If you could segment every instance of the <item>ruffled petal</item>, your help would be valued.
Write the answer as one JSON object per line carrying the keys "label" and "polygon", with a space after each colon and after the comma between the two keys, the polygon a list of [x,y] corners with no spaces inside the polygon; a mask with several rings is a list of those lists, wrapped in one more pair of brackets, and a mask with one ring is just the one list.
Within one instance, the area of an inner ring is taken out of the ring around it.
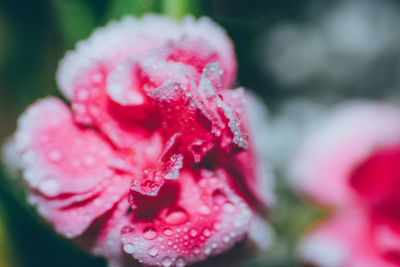
{"label": "ruffled petal", "polygon": [[109,165],[108,160],[116,156],[112,147],[93,130],[80,128],[75,125],[68,107],[61,101],[54,98],[47,98],[32,105],[20,118],[14,140],[15,149],[17,150],[22,161],[18,166],[30,188],[28,196],[30,202],[38,207],[39,213],[54,225],[57,231],[69,237],[74,237],[82,233],[94,219],[110,209],[120,198],[123,194],[128,192],[131,177],[116,173]]}
{"label": "ruffled petal", "polygon": [[310,263],[319,267],[356,267],[360,266],[369,267],[393,267],[399,265],[384,258],[374,246],[371,234],[371,229],[366,215],[361,213],[352,213],[340,214],[330,219],[319,226],[307,235],[298,248],[298,253],[301,259],[305,262]]}
{"label": "ruffled petal", "polygon": [[371,206],[377,206],[384,207],[386,204],[393,203],[397,206],[399,203],[398,199],[399,199],[398,193],[400,189],[399,172],[400,174],[400,145],[390,146],[391,147],[378,148],[369,156],[352,169],[349,179],[349,183],[365,204]]}
{"label": "ruffled petal", "polygon": [[244,237],[248,229],[252,213],[244,201],[232,192],[227,183],[226,179],[230,179],[224,171],[220,170],[214,172],[203,170],[197,175],[187,172],[182,172],[178,180],[166,183],[155,199],[138,194],[132,196],[132,203],[137,207],[130,216],[129,223],[122,228],[122,239],[124,251],[130,254],[140,262],[148,265],[181,266],[203,260],[210,256],[219,254],[227,250]]}
{"label": "ruffled petal", "polygon": [[[62,61],[57,76],[57,81],[62,91],[67,98],[71,99],[74,94],[75,86],[75,80],[79,73],[84,72],[95,64],[100,63],[108,65],[111,70],[119,59],[130,57],[135,58],[154,48],[160,48],[166,45],[170,46],[170,52],[171,60],[178,61],[182,61],[188,64],[192,63],[191,59],[215,53],[214,57],[206,56],[207,60],[214,59],[220,63],[225,73],[224,78],[224,82],[225,88],[229,88],[232,84],[234,80],[236,69],[236,63],[232,44],[224,30],[207,18],[202,18],[196,21],[192,17],[188,16],[180,23],[166,17],[147,15],[139,20],[129,17],[124,18],[122,21],[109,23],[106,27],[96,30],[89,39],[79,43],[74,51],[68,53]],[[198,66],[201,72],[207,62],[204,61],[203,66]],[[90,78],[95,78],[100,76],[90,76]],[[197,60],[192,64],[198,64]]]}
{"label": "ruffled petal", "polygon": [[91,249],[95,255],[106,257],[109,267],[127,267],[140,266],[140,264],[132,257],[124,252],[121,240],[121,234],[130,230],[129,226],[124,228],[129,222],[127,215],[130,207],[127,197],[125,197],[113,208],[111,212],[102,219],[98,226],[87,233],[90,240],[93,238],[93,232],[95,232],[96,236]]}
{"label": "ruffled petal", "polygon": [[77,127],[74,123],[68,107],[61,101],[55,98],[48,98],[31,105],[20,118],[15,136],[15,144],[21,156],[23,175],[31,188],[37,190],[42,194],[48,197],[54,197],[62,194],[81,193],[90,191],[103,180],[110,171],[107,165],[107,159],[113,156],[114,152],[110,145],[101,138],[96,131]]}
{"label": "ruffled petal", "polygon": [[[152,113],[152,108],[143,90],[149,87],[157,88],[170,76],[181,72],[183,76],[189,76],[197,82],[204,67],[210,62],[219,62],[224,72],[222,79],[224,88],[229,88],[233,81],[236,69],[234,54],[231,42],[222,29],[207,19],[201,19],[196,21],[188,16],[181,24],[165,17],[151,16],[146,16],[140,20],[126,18],[119,22],[115,22],[97,31],[87,40],[79,43],[74,51],[68,53],[61,62],[57,77],[61,90],[72,102],[75,120],[82,125],[94,126],[100,129],[117,147],[126,149],[132,147],[137,140],[148,136],[148,132],[158,124],[157,114]],[[151,61],[158,54],[156,62]],[[147,76],[148,72],[152,72],[150,77]]]}
{"label": "ruffled petal", "polygon": [[99,192],[86,199],[80,200],[79,196],[74,196],[72,200],[68,200],[72,203],[67,206],[59,207],[57,200],[54,201],[34,192],[30,192],[28,199],[31,204],[36,206],[39,213],[55,227],[56,231],[64,235],[69,238],[73,238],[80,235],[99,217],[104,214],[112,208],[114,204],[119,202],[122,197],[127,194],[131,178],[125,175],[112,174],[110,177],[104,177],[108,180],[100,184],[98,188]]}
{"label": "ruffled petal", "polygon": [[[156,196],[166,179],[177,178],[179,174],[179,170],[185,164],[189,166],[201,162],[214,148],[218,151],[222,150],[217,156],[226,157],[227,154],[235,154],[242,150],[248,149],[248,137],[246,124],[239,118],[245,119],[244,107],[238,105],[231,98],[229,103],[225,101],[223,96],[224,90],[219,95],[216,88],[221,89],[222,73],[217,63],[212,63],[205,67],[198,86],[192,82],[187,81],[186,85],[169,77],[159,88],[149,88],[145,91],[154,104],[154,110],[160,115],[161,127],[156,128],[166,141],[163,151],[159,158],[160,164],[154,169],[147,170],[141,177],[137,177],[132,185],[132,189],[146,195]],[[249,157],[242,167],[243,173],[253,172],[253,158]],[[224,96],[232,96],[237,100],[245,95],[242,89],[236,89]],[[255,181],[251,174],[247,180],[253,179],[251,183]]]}
{"label": "ruffled petal", "polygon": [[[138,141],[148,138],[151,134],[151,130],[158,124],[157,116],[148,105],[143,104],[144,96],[140,91],[136,91],[118,96],[116,92],[120,88],[125,86],[130,87],[134,81],[118,79],[119,83],[114,81],[120,76],[128,76],[131,74],[124,74],[125,71],[130,71],[131,64],[127,61],[120,64],[112,74],[108,75],[107,67],[101,63],[95,64],[88,69],[83,71],[76,77],[75,86],[75,93],[72,98],[72,109],[75,121],[81,125],[95,127],[101,131],[117,148],[132,149]],[[126,101],[134,102],[141,105],[128,107],[114,102],[109,96],[107,90],[117,99],[122,98]]]}
{"label": "ruffled petal", "polygon": [[295,188],[321,203],[328,205],[345,205],[354,201],[354,192],[349,182],[352,171],[374,151],[400,143],[400,112],[396,107],[383,103],[361,102],[350,102],[336,109],[326,120],[319,130],[305,140],[294,160],[290,170],[293,184]]}
{"label": "ruffled petal", "polygon": [[242,90],[226,90],[223,95],[224,99],[233,109],[239,116],[240,121],[245,124],[245,128],[248,129],[249,141],[248,149],[235,155],[235,161],[230,161],[231,167],[241,174],[241,178],[242,182],[256,200],[259,203],[266,207],[274,206],[275,201],[275,197],[273,193],[274,185],[274,179],[267,155],[268,148],[266,139],[268,134],[266,117],[268,117],[267,111],[265,106],[258,97]]}

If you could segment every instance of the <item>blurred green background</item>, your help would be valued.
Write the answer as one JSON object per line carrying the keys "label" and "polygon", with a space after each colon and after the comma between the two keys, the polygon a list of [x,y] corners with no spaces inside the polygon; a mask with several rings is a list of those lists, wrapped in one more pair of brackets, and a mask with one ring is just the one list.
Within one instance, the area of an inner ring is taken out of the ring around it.
{"label": "blurred green background", "polygon": [[[0,144],[15,131],[17,118],[27,106],[37,99],[51,94],[61,97],[54,79],[58,63],[66,51],[73,48],[78,40],[86,39],[93,30],[113,19],[118,19],[125,15],[139,16],[147,12],[162,13],[178,19],[188,13],[198,16],[209,16],[227,30],[235,45],[239,68],[237,84],[246,87],[260,95],[269,108],[272,118],[278,118],[286,104],[293,99],[305,99],[327,107],[350,98],[363,98],[382,99],[390,96],[397,97],[397,71],[400,65],[399,56],[391,57],[400,50],[389,45],[368,61],[364,61],[363,54],[351,53],[358,65],[353,67],[359,72],[346,76],[332,76],[329,72],[312,74],[308,80],[288,83],[279,71],[280,62],[290,62],[284,56],[294,59],[293,73],[314,62],[317,58],[313,50],[296,51],[296,42],[303,44],[305,49],[311,46],[302,38],[314,30],[313,23],[322,23],[336,3],[342,3],[347,1],[282,0],[278,1],[208,0],[93,0],[1,0],[0,7]],[[0,185],[0,267],[29,266],[106,266],[102,259],[92,257],[77,249],[69,242],[54,234],[46,224],[38,220],[33,209],[26,206],[22,195],[9,180],[3,170]],[[302,232],[317,218],[324,214],[294,195],[285,181],[284,166],[275,168],[277,205],[269,214],[275,233],[275,241],[270,251],[247,254],[228,266],[295,266],[294,247]],[[280,40],[282,25],[288,24],[299,33],[290,45],[295,47],[282,46],[282,56],[271,48],[276,40]],[[349,51],[334,48],[331,52],[324,52],[336,60],[349,57]],[[387,5],[397,5],[396,1],[381,1]],[[320,64],[330,66],[332,62],[328,60]],[[381,88],[371,89],[372,85],[381,85]],[[349,45],[358,45],[358,39]],[[338,63],[348,67],[346,61]],[[323,14],[318,17],[311,14]]]}

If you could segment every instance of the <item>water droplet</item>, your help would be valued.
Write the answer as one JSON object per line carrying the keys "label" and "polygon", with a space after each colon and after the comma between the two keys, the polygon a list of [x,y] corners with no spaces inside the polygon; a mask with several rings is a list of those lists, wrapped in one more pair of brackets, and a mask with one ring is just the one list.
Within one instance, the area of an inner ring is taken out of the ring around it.
{"label": "water droplet", "polygon": [[222,190],[218,189],[216,190],[212,193],[212,195],[213,199],[216,204],[221,205],[224,203],[225,203],[226,199],[226,195],[225,194]]}
{"label": "water droplet", "polygon": [[121,234],[125,234],[129,233],[134,232],[134,227],[127,225],[121,228]]}
{"label": "water droplet", "polygon": [[166,223],[170,224],[171,225],[176,225],[181,224],[187,221],[188,220],[188,216],[187,212],[183,209],[179,208],[180,209],[175,209],[167,213],[164,219]]}
{"label": "water droplet", "polygon": [[170,228],[166,228],[164,231],[164,233],[166,236],[170,236],[174,233],[173,232]]}
{"label": "water droplet", "polygon": [[60,183],[55,179],[45,179],[39,183],[39,190],[44,194],[48,196],[56,196],[60,191]]}
{"label": "water droplet", "polygon": [[197,255],[200,253],[200,250],[198,246],[195,246],[193,249],[193,253]]}
{"label": "water droplet", "polygon": [[88,98],[89,94],[87,90],[83,88],[82,88],[78,91],[77,96],[78,100],[83,101],[84,101]]}
{"label": "water droplet", "polygon": [[222,239],[224,241],[222,242],[229,243],[230,242],[230,238],[229,235],[224,235]]}
{"label": "water droplet", "polygon": [[169,257],[167,256],[162,259],[161,263],[163,267],[168,267],[172,266],[172,259]]}
{"label": "water droplet", "polygon": [[104,76],[100,73],[94,73],[92,77],[92,81],[95,83],[100,83],[102,81],[103,77]]}
{"label": "water droplet", "polygon": [[229,213],[233,213],[235,210],[236,209],[234,204],[230,202],[226,202],[223,206],[223,210]]}
{"label": "water droplet", "polygon": [[180,256],[178,256],[175,261],[175,263],[176,267],[182,267],[186,266],[186,262],[184,257]]}
{"label": "water droplet", "polygon": [[196,237],[198,233],[195,229],[191,229],[189,233],[191,237]]}
{"label": "water droplet", "polygon": [[153,227],[149,226],[150,227],[146,227],[143,231],[143,237],[149,240],[150,240],[154,239],[157,235],[157,233],[155,229]]}
{"label": "water droplet", "polygon": [[210,247],[206,247],[204,250],[204,254],[206,255],[210,255],[211,253],[211,248]]}
{"label": "water droplet", "polygon": [[131,254],[133,253],[135,249],[134,248],[133,244],[129,243],[125,243],[123,246],[123,249],[126,253]]}
{"label": "water droplet", "polygon": [[53,162],[59,162],[61,159],[61,152],[58,150],[54,150],[50,152],[49,155],[49,160],[51,160]]}
{"label": "water droplet", "polygon": [[84,159],[84,162],[86,166],[92,166],[95,162],[95,161],[94,157],[90,156],[86,156]]}
{"label": "water droplet", "polygon": [[205,215],[209,215],[211,211],[209,207],[205,205],[201,205],[199,208],[199,213]]}
{"label": "water droplet", "polygon": [[221,229],[221,224],[218,222],[217,221],[214,225],[214,229],[218,231]]}
{"label": "water droplet", "polygon": [[24,153],[22,157],[23,162],[27,164],[32,164],[36,161],[37,157],[37,155],[35,151],[29,151],[25,153]]}
{"label": "water droplet", "polygon": [[218,247],[218,244],[215,242],[214,241],[211,245],[212,248],[215,249]]}
{"label": "water droplet", "polygon": [[211,234],[210,230],[207,228],[206,227],[203,231],[203,235],[206,237],[209,237]]}
{"label": "water droplet", "polygon": [[154,247],[150,247],[148,251],[149,255],[153,257],[157,256],[158,252],[158,249],[157,248],[153,246]]}

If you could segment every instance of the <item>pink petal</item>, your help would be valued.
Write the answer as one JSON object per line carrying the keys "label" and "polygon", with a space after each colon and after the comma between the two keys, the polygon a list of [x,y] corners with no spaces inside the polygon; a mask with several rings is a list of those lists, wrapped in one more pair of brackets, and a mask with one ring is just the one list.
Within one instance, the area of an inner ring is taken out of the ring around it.
{"label": "pink petal", "polygon": [[271,172],[268,168],[268,160],[265,154],[267,149],[265,138],[267,138],[267,130],[264,128],[266,124],[265,118],[267,117],[265,106],[257,97],[243,91],[244,90],[240,88],[235,90],[226,90],[222,92],[224,101],[230,105],[235,113],[238,117],[242,128],[246,129],[245,133],[251,137],[248,140],[239,135],[238,139],[246,140],[248,148],[238,153],[230,153],[224,157],[219,157],[219,164],[232,172],[232,176],[236,176],[236,187],[240,194],[244,195],[252,203],[252,207],[260,204],[265,207],[273,205],[275,201],[272,190],[274,186],[273,183],[273,176]]}
{"label": "pink petal", "polygon": [[270,160],[267,155],[270,148],[268,145],[268,120],[267,122],[268,114],[267,108],[258,96],[254,95],[247,91],[243,99],[245,107],[245,118],[240,117],[242,121],[247,122],[247,125],[249,134],[250,148],[248,153],[253,153],[252,163],[246,166],[252,165],[253,169],[248,171],[242,172],[249,189],[252,190],[252,194],[265,206],[273,206],[275,203],[275,199],[273,191],[274,187],[274,178],[271,167],[269,164]]}
{"label": "pink petal", "polygon": [[39,194],[32,192],[29,196],[29,202],[37,207],[38,212],[55,227],[56,231],[64,235],[69,238],[73,238],[80,235],[99,217],[111,209],[115,203],[119,202],[121,198],[127,194],[131,178],[128,176],[114,174],[104,178],[108,180],[100,185],[99,192],[90,198],[79,201],[77,198],[74,198],[72,203],[68,206],[58,207],[57,201],[54,202]]}
{"label": "pink petal", "polygon": [[[196,22],[192,17],[188,16],[183,20],[183,27],[185,32],[184,36],[189,40],[196,42],[203,40],[206,40],[209,48],[216,51],[218,55],[219,60],[217,61],[220,65],[224,73],[223,77],[222,88],[231,88],[235,80],[236,72],[236,63],[233,46],[231,40],[227,36],[225,31],[221,28],[213,23],[209,18],[205,17],[201,18]],[[198,51],[198,46],[193,46],[192,50],[192,54],[196,54],[197,49]],[[202,51],[204,51],[205,47],[201,47]],[[206,63],[214,63],[210,61]]]}
{"label": "pink petal", "polygon": [[319,267],[356,267],[360,266],[367,267],[393,267],[398,265],[384,258],[374,246],[371,234],[371,231],[367,217],[361,213],[342,213],[322,224],[307,235],[300,245],[298,251],[301,258],[306,262],[311,263]]}
{"label": "pink petal", "polygon": [[21,167],[24,173],[24,178],[32,188],[49,197],[54,197],[62,194],[77,193],[84,193],[90,191],[104,179],[110,171],[107,165],[107,159],[115,154],[109,144],[99,137],[98,132],[91,129],[80,128],[75,125],[68,107],[61,101],[54,98],[47,98],[36,103],[29,107],[19,120],[15,137],[16,145],[22,160]]}
{"label": "pink petal", "polygon": [[354,201],[354,191],[349,185],[349,180],[352,170],[373,152],[400,142],[400,111],[395,107],[384,103],[362,102],[351,102],[341,106],[332,112],[320,129],[307,138],[295,158],[291,167],[291,174],[294,187],[321,203],[329,205],[343,205]]}
{"label": "pink petal", "polygon": [[15,146],[22,161],[18,167],[23,171],[23,175],[30,187],[28,198],[32,204],[37,205],[39,213],[54,225],[57,231],[69,237],[74,237],[80,234],[91,224],[93,220],[107,211],[128,191],[131,178],[125,175],[118,174],[108,166],[108,160],[116,156],[114,151],[108,143],[98,136],[98,132],[91,129],[80,128],[75,125],[68,107],[62,102],[54,98],[47,98],[32,105],[20,118],[15,136]]}
{"label": "pink petal", "polygon": [[[139,266],[138,262],[129,255],[126,254],[123,250],[121,240],[121,232],[127,231],[131,230],[127,227],[123,228],[128,222],[126,214],[130,206],[128,202],[127,198],[123,198],[104,219],[105,222],[101,223],[99,229],[100,229],[99,234],[96,233],[97,237],[95,239],[94,245],[92,249],[91,249],[95,255],[101,256],[107,258],[108,266],[113,267],[126,267]],[[87,232],[90,241],[93,237],[91,232]],[[93,228],[94,232],[98,229],[94,229]]]}
{"label": "pink petal", "polygon": [[[168,81],[158,88],[149,91],[149,95],[160,109],[162,130],[168,139],[177,134],[183,137],[180,141],[183,148],[182,154],[189,152],[193,155],[194,162],[200,162],[203,157],[213,148],[219,138],[225,138],[224,144],[228,147],[236,146],[242,149],[247,149],[247,135],[243,126],[236,112],[223,100],[222,95],[218,94],[216,89],[222,78],[221,70],[217,64],[208,64],[204,69],[199,85],[191,83],[189,88],[179,82],[172,81]],[[226,134],[221,137],[222,132]]]}
{"label": "pink petal", "polygon": [[[169,81],[170,78],[159,87],[145,90],[155,104],[153,109],[161,116],[161,126],[158,130],[166,141],[163,152],[159,157],[159,162],[145,168],[143,175],[139,174],[135,176],[131,189],[146,195],[155,196],[164,184],[166,179],[176,179],[179,174],[179,170],[184,164],[184,158],[186,164],[199,163],[218,142],[221,137],[225,154],[233,151],[247,149],[248,141],[245,124],[240,121],[238,112],[244,112],[243,107],[233,110],[223,99],[222,95],[217,94],[214,87],[220,87],[221,71],[217,64],[208,64],[205,69],[198,88],[193,82],[188,88],[179,82]],[[232,95],[243,96],[243,91],[233,91]],[[249,165],[250,158],[245,162],[245,166]],[[245,172],[248,172],[248,167],[244,167]],[[177,160],[179,157],[179,165]]]}
{"label": "pink petal", "polygon": [[[75,84],[75,93],[72,99],[72,107],[75,121],[80,124],[86,126],[94,126],[104,133],[115,146],[126,149],[134,147],[137,142],[150,136],[150,131],[158,122],[157,115],[146,105],[142,105],[130,107],[126,107],[112,101],[107,94],[107,82],[106,77],[108,73],[107,67],[103,64],[98,63],[86,70],[76,77]],[[135,92],[135,99],[129,99],[129,101],[134,101],[139,104],[143,103],[145,96],[139,92]],[[118,73],[108,76],[110,82],[124,74]],[[128,83],[129,87],[130,80],[120,80],[120,82]],[[126,69],[120,70],[117,68],[116,72],[122,72]],[[94,79],[92,78],[97,76],[102,77]],[[114,85],[118,87],[124,85]]]}
{"label": "pink petal", "polygon": [[230,190],[225,180],[229,178],[225,172],[220,170],[215,173],[203,170],[199,176],[186,172],[182,172],[179,179],[175,181],[169,181],[160,191],[156,199],[138,194],[134,195],[132,200],[137,208],[132,214],[127,225],[122,228],[122,239],[124,251],[137,259],[143,264],[168,266],[172,265],[189,264],[203,260],[211,256],[225,252],[237,242],[243,238],[247,231],[252,213],[244,201]]}
{"label": "pink petal", "polygon": [[354,190],[367,205],[374,206],[386,206],[386,204],[395,203],[395,207],[399,204],[397,200],[400,187],[399,175],[400,169],[400,145],[395,145],[397,146],[386,147],[382,149],[378,149],[352,170],[349,179],[350,184]]}
{"label": "pink petal", "polygon": [[[129,57],[134,58],[145,53],[153,48],[160,48],[169,42],[176,43],[174,52],[180,49],[179,43],[184,38],[190,42],[198,43],[202,45],[191,45],[190,48],[197,56],[196,50],[201,46],[203,54],[213,50],[218,56],[219,61],[225,73],[224,78],[224,82],[225,88],[229,88],[232,84],[234,80],[236,69],[236,63],[232,43],[226,35],[225,31],[207,18],[202,18],[197,21],[190,17],[186,17],[181,24],[173,20],[166,17],[147,15],[139,20],[129,17],[124,18],[121,22],[113,22],[102,28],[95,31],[89,39],[78,43],[76,50],[67,54],[61,63],[57,76],[58,83],[63,93],[71,100],[74,94],[75,86],[75,80],[79,73],[91,68],[95,64],[99,63],[113,66],[120,59]],[[95,79],[100,76],[90,76]],[[206,47],[202,44],[207,43]],[[189,62],[186,58],[185,62]]]}
{"label": "pink petal", "polygon": [[[217,61],[221,64],[225,72],[223,79],[224,84],[227,88],[233,81],[236,67],[233,50],[230,40],[220,28],[207,19],[196,21],[188,17],[181,25],[167,18],[152,16],[146,16],[139,21],[129,18],[113,23],[106,27],[97,31],[86,41],[79,43],[75,51],[68,53],[60,65],[58,76],[58,81],[62,91],[73,102],[72,107],[76,121],[81,124],[98,127],[118,148],[131,148],[136,141],[147,137],[150,131],[158,122],[157,115],[152,112],[143,89],[156,82],[152,87],[159,87],[171,74],[181,73],[185,76],[190,75],[193,79],[197,80],[201,71],[210,60]],[[155,65],[148,61],[147,57],[151,58],[157,54],[164,54],[158,59],[157,64],[162,63],[167,67],[158,68],[161,72],[152,74],[148,81],[142,76],[144,65]],[[137,66],[142,61],[141,68]]]}

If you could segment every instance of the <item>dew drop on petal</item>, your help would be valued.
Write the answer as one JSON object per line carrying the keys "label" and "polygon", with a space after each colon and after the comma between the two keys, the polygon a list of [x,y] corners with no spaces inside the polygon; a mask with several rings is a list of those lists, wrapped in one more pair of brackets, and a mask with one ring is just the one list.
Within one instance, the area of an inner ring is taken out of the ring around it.
{"label": "dew drop on petal", "polygon": [[193,249],[193,253],[197,255],[200,253],[200,248],[197,246],[196,245]]}
{"label": "dew drop on petal", "polygon": [[50,152],[48,156],[50,161],[55,162],[59,162],[61,159],[61,152],[58,150],[54,150]]}
{"label": "dew drop on petal", "polygon": [[214,229],[218,231],[221,229],[221,223],[217,222],[214,224]]}
{"label": "dew drop on petal", "polygon": [[150,227],[146,227],[143,231],[143,237],[146,239],[151,240],[155,238],[156,238],[157,234],[156,230],[153,227],[149,226]]}
{"label": "dew drop on petal", "polygon": [[213,199],[216,204],[221,205],[226,201],[226,197],[225,193],[218,189],[216,190],[212,193],[212,195]]}
{"label": "dew drop on petal", "polygon": [[130,233],[134,231],[134,227],[127,225],[121,228],[121,234],[125,234]]}
{"label": "dew drop on petal", "polygon": [[178,256],[175,261],[175,266],[178,267],[182,267],[186,266],[186,262],[184,257],[180,256]]}
{"label": "dew drop on petal", "polygon": [[149,255],[153,257],[157,256],[158,252],[158,249],[157,248],[153,246],[154,247],[150,247],[148,251]]}
{"label": "dew drop on petal", "polygon": [[211,254],[211,248],[210,247],[206,247],[204,250],[204,254],[208,256],[209,255]]}
{"label": "dew drop on petal", "polygon": [[133,244],[129,243],[125,243],[123,246],[123,249],[126,253],[131,254],[133,253],[135,249],[134,248]]}
{"label": "dew drop on petal", "polygon": [[177,209],[168,213],[164,218],[165,222],[171,225],[176,225],[181,224],[187,221],[188,219],[188,215],[186,211],[182,209]]}
{"label": "dew drop on petal", "polygon": [[84,101],[88,98],[89,94],[87,90],[82,88],[83,89],[81,89],[78,91],[77,96],[78,100],[83,101]]}
{"label": "dew drop on petal", "polygon": [[196,237],[198,233],[195,229],[191,229],[189,233],[191,237]]}
{"label": "dew drop on petal", "polygon": [[229,213],[233,213],[235,210],[235,205],[230,202],[226,202],[223,206],[223,210]]}
{"label": "dew drop on petal", "polygon": [[163,267],[168,267],[172,266],[172,259],[169,257],[167,256],[162,259],[161,263]]}
{"label": "dew drop on petal", "polygon": [[228,243],[230,242],[230,236],[228,235],[224,235],[222,238],[223,242]]}
{"label": "dew drop on petal", "polygon": [[56,196],[60,191],[60,184],[57,180],[53,179],[45,179],[39,183],[39,190],[48,196]]}
{"label": "dew drop on petal", "polygon": [[90,156],[86,156],[84,159],[84,162],[86,166],[93,166],[95,164],[95,160],[94,157]]}
{"label": "dew drop on petal", "polygon": [[211,234],[210,230],[207,228],[206,227],[203,231],[203,235],[206,237],[209,237]]}
{"label": "dew drop on petal", "polygon": [[211,211],[209,207],[205,205],[201,205],[199,208],[199,213],[203,215],[209,215]]}
{"label": "dew drop on petal", "polygon": [[166,228],[164,231],[164,233],[166,236],[170,236],[174,233],[173,232],[170,228]]}

